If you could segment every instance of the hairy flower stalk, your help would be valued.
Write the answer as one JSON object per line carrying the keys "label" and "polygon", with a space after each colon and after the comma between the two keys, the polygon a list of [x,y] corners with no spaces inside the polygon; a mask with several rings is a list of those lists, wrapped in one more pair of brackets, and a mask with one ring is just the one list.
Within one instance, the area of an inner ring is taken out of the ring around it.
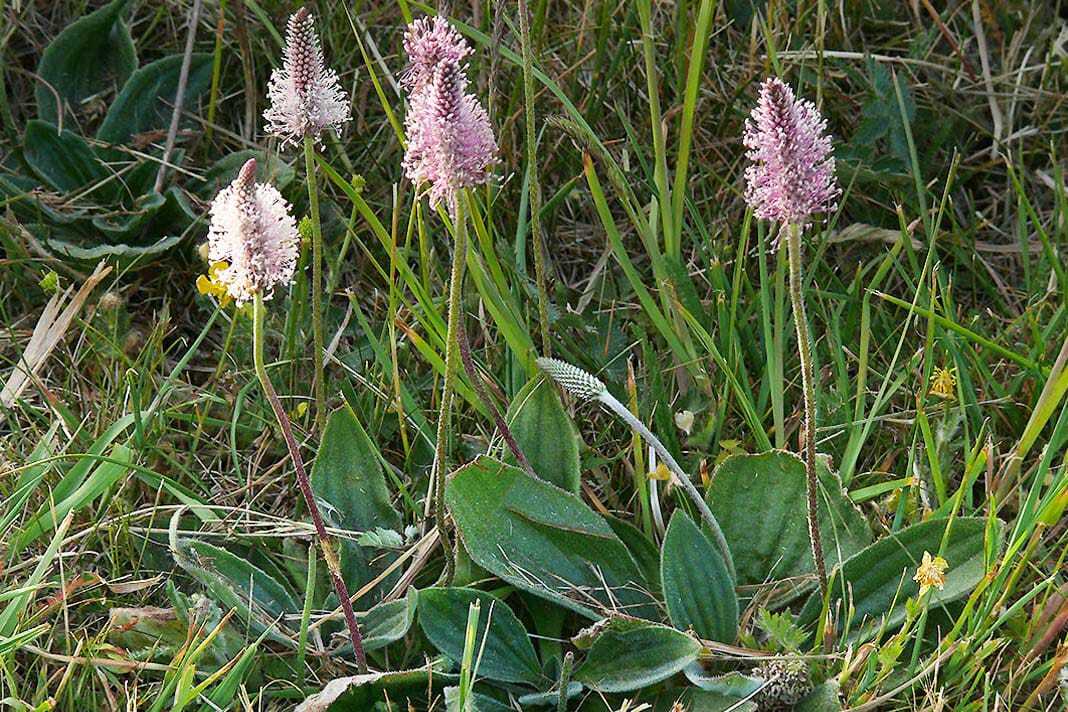
{"label": "hairy flower stalk", "polygon": [[410,62],[402,80],[409,93],[409,109],[405,123],[408,143],[403,163],[406,175],[419,189],[425,190],[432,208],[443,207],[451,213],[455,236],[448,295],[445,367],[436,433],[436,452],[428,502],[433,508],[434,519],[445,554],[444,583],[450,582],[453,574],[452,548],[448,537],[444,501],[445,478],[453,392],[456,380],[460,341],[464,332],[460,323],[461,298],[467,247],[466,200],[465,189],[487,183],[497,156],[497,144],[487,113],[475,97],[467,92],[468,81],[463,61],[471,52],[470,47],[444,18],[421,19],[408,26],[404,41]]}
{"label": "hairy flower stalk", "polygon": [[234,182],[219,193],[212,206],[209,236],[209,256],[214,261],[225,261],[229,266],[216,274],[215,279],[237,303],[253,302],[253,355],[256,375],[281,429],[296,473],[296,479],[313,522],[318,540],[347,623],[359,669],[366,673],[366,663],[361,636],[346,586],[341,576],[339,562],[331,544],[317,504],[287,415],[270,381],[264,362],[264,302],[271,298],[274,288],[287,286],[292,280],[299,248],[299,235],[288,205],[272,185],[255,183],[256,161],[252,159],[245,163]]}
{"label": "hairy flower stalk", "polygon": [[523,73],[526,141],[527,145],[527,177],[529,197],[530,226],[535,266],[535,277],[538,294],[539,310],[539,326],[543,354],[551,356],[551,344],[549,333],[548,294],[545,275],[543,238],[540,219],[542,199],[541,188],[537,167],[537,148],[536,143],[533,74],[533,53],[531,45],[527,4],[525,0],[519,0],[518,5],[519,22],[523,56]]}
{"label": "hairy flower stalk", "polygon": [[730,551],[717,520],[688,474],[682,468],[659,438],[654,435],[645,424],[622,403],[610,393],[604,383],[591,374],[567,362],[553,358],[542,357],[537,359],[537,365],[563,388],[577,398],[587,401],[597,400],[641,436],[668,468],[693,502],[703,520],[710,528],[732,578],[736,575]]}
{"label": "hairy flower stalk", "polygon": [[757,217],[776,222],[787,239],[790,292],[802,371],[808,531],[821,593],[826,599],[828,584],[818,523],[818,477],[816,469],[816,419],[815,388],[811,342],[803,293],[801,250],[801,232],[815,213],[833,210],[840,191],[835,177],[831,141],[826,131],[826,122],[812,102],[796,99],[791,89],[777,78],[769,78],[762,84],[758,103],[746,123],[744,142],[751,165],[746,170],[746,199]]}
{"label": "hairy flower stalk", "polygon": [[348,103],[341,89],[337,73],[326,66],[311,12],[306,8],[302,8],[290,17],[287,28],[283,65],[272,72],[268,90],[269,106],[264,113],[268,133],[279,138],[283,147],[289,144],[303,143],[312,233],[312,283],[311,287],[314,379],[317,427],[321,431],[325,423],[326,409],[323,358],[322,297],[322,237],[315,169],[315,146],[325,129],[339,130],[349,117]]}

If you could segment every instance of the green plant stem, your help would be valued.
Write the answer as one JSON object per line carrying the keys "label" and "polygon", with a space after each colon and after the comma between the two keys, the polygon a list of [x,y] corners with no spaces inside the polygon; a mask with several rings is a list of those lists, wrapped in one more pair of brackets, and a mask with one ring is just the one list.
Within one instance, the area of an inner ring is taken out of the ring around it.
{"label": "green plant stem", "polygon": [[528,181],[531,235],[533,244],[535,275],[539,304],[539,328],[541,339],[542,355],[551,356],[551,345],[549,333],[548,293],[546,283],[544,259],[544,247],[540,219],[542,203],[541,189],[537,167],[537,147],[536,142],[533,75],[533,53],[530,39],[528,13],[526,0],[518,0],[518,10],[523,58],[523,74]]}
{"label": "green plant stem", "polygon": [[447,458],[447,445],[449,437],[452,398],[457,372],[457,359],[459,348],[459,324],[461,305],[461,297],[467,246],[467,229],[463,195],[459,195],[454,202],[453,208],[455,239],[449,286],[447,312],[447,330],[445,344],[445,368],[436,434],[436,447],[433,504],[435,522],[445,555],[445,569],[442,577],[444,586],[450,584],[453,574],[452,548],[447,533],[444,499]]}
{"label": "green plant stem", "polygon": [[316,408],[315,420],[317,429],[321,434],[325,424],[326,409],[323,359],[322,292],[322,238],[317,187],[315,175],[315,155],[314,138],[310,135],[304,135],[304,151],[312,233],[312,283],[310,294],[312,309],[314,385]]}
{"label": "green plant stem", "polygon": [[818,518],[818,477],[816,469],[816,412],[814,379],[811,343],[802,288],[801,241],[801,227],[792,223],[786,226],[789,267],[789,288],[793,310],[802,372],[805,444],[804,449],[807,489],[807,514],[809,535],[813,558],[818,577],[821,595],[825,600],[828,592],[827,576],[820,537]]}
{"label": "green plant stem", "polygon": [[331,544],[299,452],[299,447],[294,437],[288,417],[269,379],[264,362],[264,308],[262,294],[256,293],[254,303],[253,326],[254,366],[264,394],[269,402],[283,434],[295,470],[297,482],[310,514],[324,559],[328,567],[331,580],[343,611],[350,634],[358,669],[362,675],[368,671],[361,636],[347,588],[341,575],[339,561]]}
{"label": "green plant stem", "polygon": [[564,657],[562,664],[560,678],[560,689],[557,707],[557,712],[566,712],[568,704],[568,689],[570,682],[574,658],[573,652],[568,651]]}
{"label": "green plant stem", "polygon": [[306,677],[306,669],[305,665],[310,616],[315,594],[316,569],[317,569],[315,552],[313,543],[308,550],[307,574],[306,581],[304,607],[303,607],[298,641],[297,666],[300,684],[303,685]]}
{"label": "green plant stem", "polygon": [[459,698],[457,708],[460,712],[466,712],[474,709],[473,700],[473,686],[477,671],[477,662],[475,658],[476,648],[478,647],[477,634],[480,615],[480,601],[476,600],[469,605],[467,624],[465,630],[465,642],[462,655],[459,686]]}

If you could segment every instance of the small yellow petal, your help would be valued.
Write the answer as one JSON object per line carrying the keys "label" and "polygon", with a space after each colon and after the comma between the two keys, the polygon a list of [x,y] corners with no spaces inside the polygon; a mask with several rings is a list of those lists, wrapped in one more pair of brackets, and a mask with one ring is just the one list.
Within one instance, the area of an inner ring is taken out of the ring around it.
{"label": "small yellow petal", "polygon": [[913,580],[920,584],[920,591],[921,595],[932,587],[942,590],[945,584],[945,574],[948,569],[948,562],[941,556],[931,556],[930,552],[925,551]]}
{"label": "small yellow petal", "polygon": [[213,295],[215,287],[206,275],[199,275],[196,280],[196,287],[199,293],[206,296]]}
{"label": "small yellow petal", "polygon": [[649,473],[648,477],[650,479],[662,481],[667,481],[671,479],[671,474],[667,467],[663,463],[659,463],[655,471]]}
{"label": "small yellow petal", "polygon": [[954,389],[956,385],[956,378],[952,368],[936,368],[935,372],[931,375],[929,394],[948,400],[954,398]]}

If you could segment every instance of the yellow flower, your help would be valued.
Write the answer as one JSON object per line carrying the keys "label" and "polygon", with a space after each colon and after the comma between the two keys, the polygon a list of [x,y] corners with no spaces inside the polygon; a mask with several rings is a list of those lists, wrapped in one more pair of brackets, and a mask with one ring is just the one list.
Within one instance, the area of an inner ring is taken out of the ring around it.
{"label": "yellow flower", "polygon": [[954,389],[956,385],[956,380],[954,372],[955,369],[941,367],[936,368],[930,379],[930,394],[945,399],[950,400],[954,399]]}
{"label": "yellow flower", "polygon": [[656,469],[648,474],[648,479],[663,481],[669,481],[671,478],[671,474],[668,468],[662,463],[658,463]]}
{"label": "yellow flower", "polygon": [[919,583],[921,596],[932,587],[942,590],[945,583],[945,573],[949,566],[947,561],[940,556],[932,557],[930,553],[925,550],[921,563],[913,580]]}
{"label": "yellow flower", "polygon": [[223,306],[227,305],[230,299],[228,291],[225,285],[221,284],[218,280],[218,274],[229,267],[228,263],[224,261],[218,261],[210,265],[207,275],[198,275],[196,282],[196,286],[199,293],[206,296],[212,296],[218,299]]}

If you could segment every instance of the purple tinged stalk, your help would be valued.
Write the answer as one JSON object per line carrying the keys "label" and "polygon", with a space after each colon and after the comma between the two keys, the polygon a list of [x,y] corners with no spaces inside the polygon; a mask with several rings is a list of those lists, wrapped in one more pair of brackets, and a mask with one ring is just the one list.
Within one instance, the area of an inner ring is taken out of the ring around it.
{"label": "purple tinged stalk", "polygon": [[253,356],[256,375],[280,427],[295,470],[297,483],[307,507],[349,630],[358,667],[363,674],[367,669],[362,640],[347,588],[341,575],[338,558],[332,546],[310,484],[289,419],[267,373],[264,356],[264,301],[270,297],[275,287],[288,285],[292,281],[299,247],[299,234],[289,206],[272,185],[256,182],[256,160],[252,158],[243,165],[234,181],[218,194],[211,207],[211,224],[209,230],[209,259],[213,262],[224,262],[228,265],[214,274],[214,278],[238,304],[253,301]]}
{"label": "purple tinged stalk", "polygon": [[804,449],[806,476],[806,513],[812,555],[822,597],[827,600],[828,582],[818,520],[818,489],[816,429],[816,388],[811,341],[803,293],[801,232],[816,213],[834,211],[840,191],[834,171],[835,165],[825,119],[810,101],[797,99],[790,87],[777,78],[769,78],[762,83],[758,103],[746,123],[743,141],[751,164],[745,172],[746,185],[745,198],[756,216],[779,223],[779,236],[786,236],[789,270],[789,287],[801,365],[804,414]]}

